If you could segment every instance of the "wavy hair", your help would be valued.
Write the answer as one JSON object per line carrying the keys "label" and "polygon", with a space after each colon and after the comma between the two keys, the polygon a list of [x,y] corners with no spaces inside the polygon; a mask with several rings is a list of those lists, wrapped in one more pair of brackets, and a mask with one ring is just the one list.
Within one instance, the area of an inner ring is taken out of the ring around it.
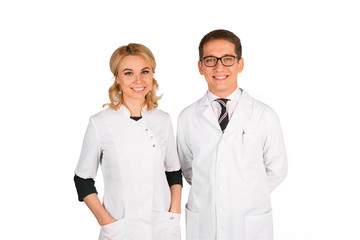
{"label": "wavy hair", "polygon": [[[129,45],[122,46],[115,50],[110,59],[110,67],[112,74],[113,72],[114,77],[118,75],[118,67],[121,61],[127,56],[139,56],[145,59],[151,65],[153,73],[155,73],[156,63],[155,59],[151,51],[145,46],[141,44],[130,43]],[[121,86],[115,81],[109,89],[109,95],[110,103],[105,104],[102,106],[107,106],[112,109],[117,110],[124,104],[123,93],[122,95]],[[157,96],[156,93],[159,87],[159,86],[155,78],[153,78],[152,88],[149,93],[145,97],[144,106],[146,105],[148,111],[149,111],[158,107],[158,100],[163,96]]]}

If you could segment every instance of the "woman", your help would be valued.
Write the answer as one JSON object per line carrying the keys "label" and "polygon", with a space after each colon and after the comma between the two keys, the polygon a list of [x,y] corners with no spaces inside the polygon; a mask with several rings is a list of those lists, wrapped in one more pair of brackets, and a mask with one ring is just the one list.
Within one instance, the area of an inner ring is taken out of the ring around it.
{"label": "woman", "polygon": [[[110,67],[115,79],[114,83],[109,90],[109,96],[111,103],[107,104],[108,108],[91,117],[85,136],[79,161],[75,171],[74,178],[80,201],[84,201],[96,218],[101,227],[99,239],[117,240],[122,239],[151,239],[155,240],[164,239],[180,239],[180,210],[182,181],[180,167],[178,160],[171,121],[169,115],[157,108],[160,97],[156,96],[158,85],[153,76],[156,65],[154,57],[150,50],[141,44],[130,44],[119,48],[111,56]],[[96,175],[99,164],[101,164],[104,180],[104,197],[102,205],[97,195],[93,180]]]}

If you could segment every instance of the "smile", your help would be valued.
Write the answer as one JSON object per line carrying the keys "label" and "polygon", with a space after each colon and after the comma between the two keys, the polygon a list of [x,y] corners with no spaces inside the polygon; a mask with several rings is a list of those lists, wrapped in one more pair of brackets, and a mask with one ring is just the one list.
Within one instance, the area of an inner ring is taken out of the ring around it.
{"label": "smile", "polygon": [[132,90],[137,91],[142,91],[146,88],[145,87],[139,88],[131,87]]}
{"label": "smile", "polygon": [[229,75],[224,75],[226,76],[213,76],[214,79],[219,80],[223,80],[227,78],[228,78]]}

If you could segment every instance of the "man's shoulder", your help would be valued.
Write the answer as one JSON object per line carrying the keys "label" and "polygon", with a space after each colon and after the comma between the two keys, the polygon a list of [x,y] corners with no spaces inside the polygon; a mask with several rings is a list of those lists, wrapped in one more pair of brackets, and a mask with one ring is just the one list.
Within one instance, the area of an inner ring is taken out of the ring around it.
{"label": "man's shoulder", "polygon": [[248,93],[244,91],[243,93],[246,100],[251,108],[253,112],[257,112],[257,113],[261,112],[267,115],[274,116],[276,116],[276,114],[275,112],[270,106],[263,102],[257,99],[256,99],[248,94]]}
{"label": "man's shoulder", "polygon": [[198,107],[202,104],[204,100],[204,96],[202,97],[188,106],[183,109],[180,113],[179,116],[179,120],[188,117],[189,115],[193,115],[196,114]]}

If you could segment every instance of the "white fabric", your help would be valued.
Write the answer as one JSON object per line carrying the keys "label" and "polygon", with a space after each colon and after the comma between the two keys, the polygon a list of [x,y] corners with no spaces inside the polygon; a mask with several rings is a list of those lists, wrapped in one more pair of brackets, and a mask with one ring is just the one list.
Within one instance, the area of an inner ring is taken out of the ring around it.
{"label": "white fabric", "polygon": [[272,217],[270,197],[270,193],[285,178],[287,171],[287,162],[283,138],[278,118],[273,110],[264,104],[254,99],[243,91],[227,127],[223,134],[208,98],[208,94],[182,111],[178,120],[178,133],[177,137],[179,157],[184,177],[191,186],[186,211],[186,225],[187,239],[266,240],[272,240]]}
{"label": "white fabric", "polygon": [[[110,215],[119,221],[102,227],[99,239],[115,240],[124,239],[180,239],[179,214],[167,213],[170,207],[171,195],[168,183],[166,178],[165,171],[176,171],[180,169],[174,138],[173,130],[170,117],[167,113],[157,109],[147,112],[143,110],[142,119],[135,121],[130,118],[130,113],[123,105],[118,111],[106,109],[91,117],[85,136],[79,161],[74,174],[82,178],[96,178],[97,168],[101,164],[104,181],[104,194],[103,205]],[[170,233],[174,234],[169,237]]]}

